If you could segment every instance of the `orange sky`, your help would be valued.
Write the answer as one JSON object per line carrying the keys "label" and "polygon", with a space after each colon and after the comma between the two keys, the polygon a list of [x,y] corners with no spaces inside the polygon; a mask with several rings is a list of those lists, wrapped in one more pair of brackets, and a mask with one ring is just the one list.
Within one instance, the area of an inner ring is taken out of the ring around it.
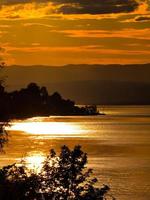
{"label": "orange sky", "polygon": [[9,65],[15,64],[20,65],[33,65],[37,64],[48,65],[63,65],[71,63],[74,64],[85,63],[90,64],[97,63],[101,64],[114,63],[148,63],[150,55],[150,16],[148,0],[143,1],[139,0],[104,0],[90,0],[55,0],[2,0],[0,4],[0,57]]}

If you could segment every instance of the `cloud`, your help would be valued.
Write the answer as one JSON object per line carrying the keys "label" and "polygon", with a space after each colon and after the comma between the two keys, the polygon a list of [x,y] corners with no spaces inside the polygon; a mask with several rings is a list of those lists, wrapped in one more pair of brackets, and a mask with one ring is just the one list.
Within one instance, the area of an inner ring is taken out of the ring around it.
{"label": "cloud", "polygon": [[57,32],[66,34],[68,37],[77,38],[130,38],[137,39],[150,40],[150,30],[149,28],[141,29],[125,28],[127,29],[123,28],[125,29],[117,30],[84,30],[64,30],[60,31],[51,30],[50,32]]}
{"label": "cloud", "polygon": [[0,47],[0,52],[4,52],[6,50],[2,47]]}
{"label": "cloud", "polygon": [[29,22],[31,23],[24,23],[23,26],[28,27],[33,27],[34,26],[41,27],[54,28],[55,26],[47,24],[42,23],[44,24],[40,23],[33,23]]}
{"label": "cloud", "polygon": [[143,63],[148,62],[150,54],[150,50],[144,50],[138,49],[132,50],[126,49],[128,50],[122,49],[123,50],[113,49],[106,49],[102,47],[87,46],[83,46],[79,48],[78,46],[72,47],[60,47],[38,46],[30,46],[22,48],[23,47],[6,46],[5,58],[9,57],[8,62],[8,64],[21,64],[23,63],[24,65],[39,64],[45,65],[49,64],[59,66],[57,65],[62,65],[70,63],[75,64],[83,64],[87,63],[91,64],[96,63],[110,64],[115,63],[136,63]]}
{"label": "cloud", "polygon": [[62,12],[64,14],[100,14],[119,13],[126,13],[134,11],[137,7],[138,9],[139,4],[137,1],[133,0],[104,0],[106,1],[100,0],[95,0],[94,2],[90,0],[82,1],[84,0],[57,0],[57,3],[62,3],[62,5],[58,10],[58,12]]}
{"label": "cloud", "polygon": [[9,5],[3,5],[0,10],[0,19],[12,19],[16,20],[21,18],[25,19],[36,18],[41,18],[46,16],[53,12],[53,8],[52,3],[41,3],[33,2],[35,3],[27,2],[29,3],[13,4],[13,3]]}
{"label": "cloud", "polygon": [[139,22],[146,21],[150,21],[150,16],[140,16],[136,18],[135,21]]}
{"label": "cloud", "polygon": [[128,13],[133,11],[137,9],[140,3],[139,3],[135,0],[93,0],[95,1],[89,0],[36,0],[38,1],[30,0],[2,0],[0,3],[0,5],[13,5],[17,4],[36,3],[51,3],[56,6],[56,10],[55,11],[56,13],[71,14],[93,14],[91,15],[99,14],[103,14],[122,13]]}
{"label": "cloud", "polygon": [[37,2],[38,3],[44,3],[45,2],[46,3],[50,1],[48,0],[36,0],[38,1],[32,0],[1,0],[0,5],[11,5],[20,4],[33,3]]}
{"label": "cloud", "polygon": [[118,51],[117,49],[107,49],[103,48],[100,46],[92,46],[86,45],[88,46],[82,46],[79,48],[78,46],[72,47],[57,47],[41,46],[37,46],[23,47],[25,48],[20,47],[6,46],[5,49],[7,49],[7,52],[17,52],[15,51],[27,53],[43,52],[60,53],[58,52],[62,53],[66,52],[79,53],[89,52],[90,53],[97,53],[97,55],[102,54],[107,56],[108,54],[111,55],[139,55],[144,54],[150,55],[150,51],[148,50],[126,50],[122,49]]}

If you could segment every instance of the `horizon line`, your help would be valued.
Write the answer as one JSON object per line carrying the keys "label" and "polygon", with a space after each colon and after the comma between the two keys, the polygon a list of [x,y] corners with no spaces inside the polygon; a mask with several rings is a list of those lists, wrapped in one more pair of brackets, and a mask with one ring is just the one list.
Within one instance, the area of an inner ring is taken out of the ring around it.
{"label": "horizon line", "polygon": [[42,67],[40,66],[45,67],[57,67],[55,68],[59,67],[57,68],[62,67],[77,66],[81,65],[79,66],[132,66],[137,65],[135,66],[146,65],[150,65],[150,62],[146,63],[137,63],[121,64],[114,64],[116,63],[112,64],[85,64],[87,63],[83,64],[73,64],[57,65],[48,65],[36,64],[26,65],[18,64],[6,65],[3,67],[19,67],[17,66],[26,67],[36,67],[34,66],[38,67]]}

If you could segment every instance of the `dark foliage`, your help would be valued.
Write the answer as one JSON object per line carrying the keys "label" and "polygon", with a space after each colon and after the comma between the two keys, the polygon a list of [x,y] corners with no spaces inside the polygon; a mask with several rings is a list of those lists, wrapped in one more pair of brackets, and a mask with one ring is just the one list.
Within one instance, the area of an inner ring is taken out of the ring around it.
{"label": "dark foliage", "polygon": [[102,188],[98,188],[94,186],[98,179],[95,178],[90,178],[92,171],[91,169],[86,169],[85,165],[87,164],[87,155],[82,151],[80,146],[77,146],[72,150],[65,146],[63,146],[59,156],[57,156],[54,150],[51,150],[49,156],[45,160],[41,172],[37,174],[29,172],[24,164],[17,166],[16,164],[5,167],[0,170],[0,199],[11,200],[105,200],[109,195],[109,199],[115,199],[108,194],[109,188],[106,184]]}
{"label": "dark foliage", "polygon": [[4,150],[3,149],[4,144],[8,141],[8,135],[5,129],[4,128],[5,125],[9,125],[8,124],[7,122],[0,122],[0,151]]}
{"label": "dark foliage", "polygon": [[97,111],[96,106],[89,106],[80,108],[76,106],[74,102],[68,99],[67,100],[63,99],[59,93],[57,92],[51,95],[49,95],[47,90],[46,87],[40,87],[35,83],[31,83],[26,87],[28,88],[24,88],[19,91],[15,91],[10,93],[8,93],[3,90],[5,88],[1,88],[0,98],[1,98],[0,110],[8,108],[11,119],[12,118],[24,118],[37,116],[60,115],[93,115],[98,114]]}
{"label": "dark foliage", "polygon": [[[3,84],[3,80],[4,79],[0,80],[0,149],[1,151],[4,144],[5,143],[6,143],[8,139],[7,134],[7,133],[4,129],[4,127],[7,123],[8,125],[9,118],[7,107],[5,103],[6,97],[5,89],[4,88]],[[4,67],[4,63],[1,63],[0,66],[0,70]]]}

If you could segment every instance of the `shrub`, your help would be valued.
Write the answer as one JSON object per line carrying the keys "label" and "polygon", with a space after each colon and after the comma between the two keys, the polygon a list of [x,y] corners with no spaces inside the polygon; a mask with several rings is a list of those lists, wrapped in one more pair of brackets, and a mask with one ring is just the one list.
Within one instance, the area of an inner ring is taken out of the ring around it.
{"label": "shrub", "polygon": [[[4,128],[4,127],[7,123],[8,126],[9,116],[8,118],[8,113],[5,108],[4,104],[5,100],[5,93],[4,91],[5,89],[3,85],[3,77],[2,80],[0,78],[0,150],[2,150],[2,148],[5,142],[7,142],[8,138],[7,136],[8,136]],[[1,70],[4,66],[4,63],[0,63],[0,72]]]}
{"label": "shrub", "polygon": [[82,151],[80,146],[75,146],[73,150],[70,150],[67,146],[63,146],[58,157],[56,152],[52,149],[43,164],[42,170],[37,174],[28,170],[25,164],[19,164],[21,165],[14,164],[9,166],[3,167],[0,171],[0,199],[11,200],[102,200],[107,199],[108,192],[110,188],[106,184],[102,188],[98,188],[94,186],[97,181],[97,178],[90,178],[92,171],[91,169],[86,169],[85,165],[87,164],[87,154]]}

